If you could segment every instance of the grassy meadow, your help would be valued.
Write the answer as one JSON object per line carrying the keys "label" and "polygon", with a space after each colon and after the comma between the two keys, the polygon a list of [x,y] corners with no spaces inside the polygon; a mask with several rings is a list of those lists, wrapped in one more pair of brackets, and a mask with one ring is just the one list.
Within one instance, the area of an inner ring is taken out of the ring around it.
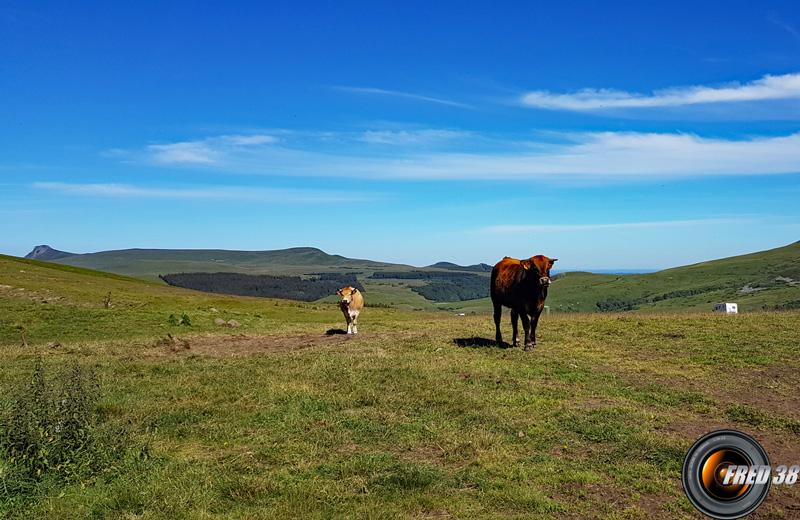
{"label": "grassy meadow", "polygon": [[[482,313],[492,310],[488,294],[488,273],[471,266],[436,264],[424,268],[341,257],[311,247],[268,251],[183,250],[150,250],[132,249],[75,255],[51,250],[56,255],[55,262],[159,282],[158,274],[189,272],[233,272],[237,273],[306,276],[322,273],[354,274],[370,295],[370,304],[408,310],[445,310],[453,312]],[[673,268],[651,273],[618,275],[583,272],[563,272],[548,299],[549,308],[557,312],[637,311],[654,312],[710,311],[716,302],[735,301],[743,312],[800,309],[800,241],[785,246],[763,251]],[[373,278],[374,273],[405,272],[423,271],[429,274],[451,274],[455,271],[486,278],[487,297],[453,302],[464,295],[452,290],[440,292],[430,300],[415,291],[419,286],[436,282],[398,278]],[[323,298],[320,303],[331,303],[335,298]]]}
{"label": "grassy meadow", "polygon": [[[547,315],[541,320],[535,352],[494,346],[491,316],[369,307],[363,312],[357,337],[325,333],[344,325],[336,305],[210,295],[78,268],[0,256],[0,402],[5,413],[17,389],[30,378],[38,357],[51,374],[75,364],[96,370],[101,390],[97,411],[101,427],[125,432],[125,453],[96,472],[69,479],[45,474],[20,486],[12,462],[0,456],[0,514],[10,518],[576,518],[699,518],[681,491],[680,470],[685,451],[696,438],[713,429],[731,426],[751,433],[765,445],[773,463],[800,463],[800,360],[798,311],[745,313],[740,315],[631,313]],[[800,506],[800,488],[774,487],[754,518],[793,518]],[[237,320],[239,327],[216,326],[216,319]],[[506,313],[503,332],[511,338]],[[189,325],[170,318],[188,316]]]}

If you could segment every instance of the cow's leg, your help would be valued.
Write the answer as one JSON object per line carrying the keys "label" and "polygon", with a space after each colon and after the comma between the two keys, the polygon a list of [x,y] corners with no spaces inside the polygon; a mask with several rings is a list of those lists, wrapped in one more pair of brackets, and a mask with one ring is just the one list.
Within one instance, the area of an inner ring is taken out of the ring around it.
{"label": "cow's leg", "polygon": [[512,346],[517,348],[518,344],[518,324],[519,314],[516,310],[512,309],[511,312],[511,319],[513,335],[512,336]]}
{"label": "cow's leg", "polygon": [[352,318],[348,312],[344,313],[347,325],[347,334],[352,334]]}
{"label": "cow's leg", "polygon": [[350,328],[349,315],[346,309],[341,309],[343,313],[344,318],[346,322],[347,328],[347,332],[350,333]]}
{"label": "cow's leg", "polygon": [[535,347],[537,341],[536,338],[536,331],[541,313],[538,312],[531,316],[531,341],[532,347]]}
{"label": "cow's leg", "polygon": [[502,346],[502,336],[500,328],[500,324],[502,315],[502,305],[498,304],[494,304],[494,320],[496,327],[496,341],[498,346]]}
{"label": "cow's leg", "polygon": [[358,314],[353,314],[352,317],[352,332],[353,334],[357,334],[358,333],[357,326],[357,322]]}
{"label": "cow's leg", "polygon": [[524,310],[519,313],[521,318],[524,334],[524,348],[526,351],[532,348],[530,336],[530,332],[531,330],[530,325],[531,325],[529,316]]}

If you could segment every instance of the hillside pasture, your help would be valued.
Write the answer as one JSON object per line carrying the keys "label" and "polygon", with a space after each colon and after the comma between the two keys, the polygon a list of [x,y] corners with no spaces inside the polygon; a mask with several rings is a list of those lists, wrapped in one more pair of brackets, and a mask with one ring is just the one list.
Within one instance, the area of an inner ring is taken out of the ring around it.
{"label": "hillside pasture", "polygon": [[[681,492],[679,474],[684,452],[699,435],[721,426],[743,429],[763,442],[774,462],[794,463],[800,459],[796,438],[800,431],[800,354],[797,349],[800,312],[768,312],[729,316],[706,314],[553,314],[542,318],[539,344],[533,353],[495,346],[490,316],[366,308],[358,337],[325,334],[343,323],[336,305],[211,295],[68,267],[4,258],[0,260],[0,345],[3,410],[14,389],[27,380],[38,355],[50,371],[75,363],[96,369],[104,392],[99,406],[103,421],[129,429],[132,454],[104,473],[74,481],[44,478],[16,494],[0,493],[0,510],[10,517],[266,518],[270,517],[699,518]],[[776,487],[754,518],[791,518],[800,499],[797,488]],[[213,325],[215,317],[235,318],[242,326],[234,329]],[[12,462],[0,459],[1,479],[13,478]],[[186,313],[192,325],[171,324],[168,315]],[[110,290],[112,305],[106,309],[102,300]]]}
{"label": "hillside pasture", "polygon": [[[407,310],[433,310],[438,308],[458,312],[487,312],[492,308],[488,299],[488,264],[463,266],[442,262],[424,268],[341,257],[310,247],[271,251],[179,250],[123,250],[57,257],[54,262],[79,266],[156,281],[158,276],[170,273],[219,272],[259,275],[312,277],[321,274],[355,277],[370,293],[368,301]],[[736,301],[743,312],[800,308],[800,242],[759,252],[683,266],[645,274],[601,274],[585,272],[560,273],[550,292],[548,303],[553,312],[710,311],[717,302]],[[296,298],[294,292],[288,289],[282,298]]]}

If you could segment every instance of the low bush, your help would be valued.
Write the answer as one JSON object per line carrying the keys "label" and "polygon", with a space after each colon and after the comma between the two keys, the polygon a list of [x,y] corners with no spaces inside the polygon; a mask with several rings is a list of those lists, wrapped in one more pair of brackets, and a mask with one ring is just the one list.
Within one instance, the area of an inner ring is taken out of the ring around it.
{"label": "low bush", "polygon": [[76,364],[49,378],[41,359],[37,358],[30,379],[9,393],[11,397],[4,405],[0,427],[0,504],[23,499],[41,481],[68,483],[78,481],[84,482],[111,470],[114,465],[128,450],[129,439],[126,431],[106,424],[98,407],[100,386],[95,372]]}

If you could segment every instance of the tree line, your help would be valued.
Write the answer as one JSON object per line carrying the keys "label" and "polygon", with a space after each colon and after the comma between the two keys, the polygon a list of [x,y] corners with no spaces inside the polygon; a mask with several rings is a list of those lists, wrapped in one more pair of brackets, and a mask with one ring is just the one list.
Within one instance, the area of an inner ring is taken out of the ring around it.
{"label": "tree line", "polygon": [[370,278],[377,279],[383,279],[432,280],[434,279],[441,280],[479,279],[485,281],[489,278],[471,273],[460,272],[420,271],[385,271],[373,273]]}
{"label": "tree line", "polygon": [[271,298],[279,298],[303,301],[312,301],[335,294],[337,290],[344,286],[354,286],[363,292],[363,287],[357,280],[355,274],[345,273],[325,273],[309,278],[296,276],[256,275],[237,273],[220,272],[216,273],[179,273],[160,275],[161,280],[173,286],[213,293]]}

